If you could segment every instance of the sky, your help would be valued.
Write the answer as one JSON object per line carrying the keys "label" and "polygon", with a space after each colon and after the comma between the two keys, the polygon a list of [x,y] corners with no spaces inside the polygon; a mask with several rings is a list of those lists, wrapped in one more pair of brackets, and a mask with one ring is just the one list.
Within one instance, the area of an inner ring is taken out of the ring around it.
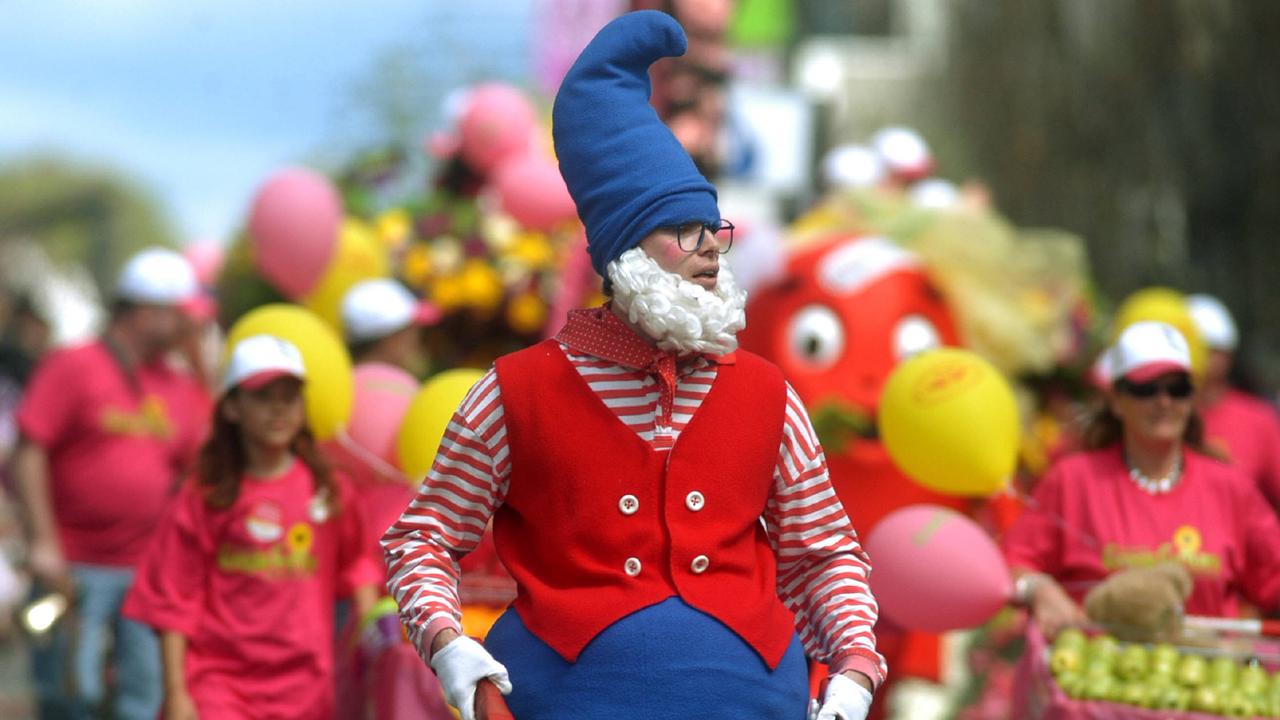
{"label": "sky", "polygon": [[406,80],[393,87],[398,102],[420,112],[424,132],[442,122],[444,101],[449,91],[480,80],[501,79],[528,85],[531,0],[379,0],[372,2],[329,0],[0,0],[0,165],[35,152],[53,152],[117,170],[153,193],[184,241],[226,241],[242,222],[254,190],[275,169],[291,164],[340,155],[379,135],[378,115],[368,100],[380,67],[397,66]]}

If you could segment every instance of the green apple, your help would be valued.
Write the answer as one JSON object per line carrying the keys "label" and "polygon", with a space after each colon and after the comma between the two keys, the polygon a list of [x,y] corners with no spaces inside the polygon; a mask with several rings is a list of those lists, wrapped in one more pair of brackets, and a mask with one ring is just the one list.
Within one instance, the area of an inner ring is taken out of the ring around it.
{"label": "green apple", "polygon": [[1209,671],[1209,683],[1222,688],[1229,688],[1235,685],[1239,669],[1238,663],[1232,658],[1228,656],[1218,656],[1211,661]]}
{"label": "green apple", "polygon": [[1255,661],[1240,670],[1236,683],[1239,688],[1249,695],[1261,694],[1266,691],[1269,679],[1265,669]]}
{"label": "green apple", "polygon": [[1131,680],[1122,684],[1116,699],[1120,703],[1137,706],[1145,706],[1150,695],[1149,688],[1144,684],[1135,680]]}
{"label": "green apple", "polygon": [[1175,679],[1180,685],[1192,687],[1203,685],[1208,679],[1208,663],[1203,656],[1192,654],[1187,654],[1182,656],[1175,674]]}
{"label": "green apple", "polygon": [[1171,681],[1175,674],[1177,667],[1177,659],[1169,660],[1168,659],[1151,657],[1148,675],[1151,678],[1157,678],[1166,679]]}
{"label": "green apple", "polygon": [[1084,668],[1084,652],[1082,647],[1063,646],[1054,648],[1050,653],[1049,664],[1054,675],[1059,675],[1065,673],[1080,673]]}
{"label": "green apple", "polygon": [[1079,699],[1083,697],[1087,680],[1086,676],[1076,673],[1063,673],[1055,676],[1055,680],[1059,686],[1068,697],[1075,699]]}
{"label": "green apple", "polygon": [[1167,685],[1159,688],[1158,692],[1154,693],[1155,701],[1153,707],[1158,709],[1185,710],[1189,709],[1192,691],[1184,687],[1173,685]]}
{"label": "green apple", "polygon": [[1147,676],[1149,669],[1149,656],[1147,650],[1141,645],[1131,644],[1123,647],[1116,662],[1115,668],[1118,675],[1123,679],[1133,681]]}
{"label": "green apple", "polygon": [[1111,700],[1117,690],[1118,682],[1112,675],[1097,675],[1086,677],[1084,685],[1083,698],[1091,700]]}
{"label": "green apple", "polygon": [[1086,648],[1087,642],[1087,637],[1081,629],[1077,628],[1066,628],[1059,632],[1055,638],[1052,645],[1055,649],[1067,647],[1076,648],[1083,652]]}
{"label": "green apple", "polygon": [[1218,710],[1220,714],[1230,717],[1250,717],[1254,715],[1254,705],[1244,692],[1237,688],[1233,688],[1222,694]]}
{"label": "green apple", "polygon": [[1221,701],[1219,689],[1206,685],[1202,685],[1197,687],[1192,691],[1190,701],[1190,709],[1197,711],[1217,714]]}
{"label": "green apple", "polygon": [[1150,651],[1151,656],[1153,660],[1161,659],[1170,661],[1176,664],[1180,656],[1177,647],[1169,643],[1160,643],[1153,646]]}
{"label": "green apple", "polygon": [[1091,660],[1106,660],[1109,664],[1113,663],[1119,653],[1119,643],[1113,636],[1105,634],[1100,634],[1090,639],[1088,643],[1088,658]]}
{"label": "green apple", "polygon": [[1150,673],[1152,676],[1173,677],[1179,661],[1179,651],[1171,644],[1163,643],[1153,647],[1150,652]]}

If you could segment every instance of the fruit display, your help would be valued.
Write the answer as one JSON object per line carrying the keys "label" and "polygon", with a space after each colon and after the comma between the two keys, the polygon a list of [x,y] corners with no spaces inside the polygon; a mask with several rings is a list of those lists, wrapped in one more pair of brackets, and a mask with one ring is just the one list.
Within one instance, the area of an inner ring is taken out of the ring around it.
{"label": "fruit display", "polygon": [[[1188,711],[1205,715],[1238,718],[1280,718],[1280,672],[1270,673],[1254,658],[1244,660],[1201,648],[1179,648],[1169,644],[1122,643],[1106,633],[1091,636],[1073,628],[1061,631],[1048,649],[1048,667],[1056,684],[1067,697],[1079,701],[1100,701],[1156,710]],[[1150,717],[1134,712],[1133,718]]]}

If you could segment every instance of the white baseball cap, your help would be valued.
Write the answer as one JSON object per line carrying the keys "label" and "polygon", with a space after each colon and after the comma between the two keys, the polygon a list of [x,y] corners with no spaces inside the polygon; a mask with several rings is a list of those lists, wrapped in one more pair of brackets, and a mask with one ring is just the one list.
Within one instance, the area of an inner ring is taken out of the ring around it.
{"label": "white baseball cap", "polygon": [[891,173],[907,180],[918,180],[932,173],[933,159],[927,144],[921,135],[914,130],[904,127],[888,127],[879,131],[873,136],[871,144]]}
{"label": "white baseball cap", "polygon": [[1145,321],[1132,324],[1123,331],[1110,350],[1109,367],[1112,381],[1125,380],[1137,383],[1148,382],[1165,373],[1174,372],[1191,373],[1191,363],[1188,345],[1182,334],[1171,325],[1162,322]]}
{"label": "white baseball cap", "polygon": [[1106,390],[1112,383],[1113,379],[1111,367],[1113,348],[1108,346],[1095,358],[1086,375],[1086,381],[1096,389]]}
{"label": "white baseball cap", "polygon": [[941,210],[952,208],[959,204],[961,197],[959,189],[955,184],[947,180],[939,178],[931,178],[921,181],[913,186],[909,194],[911,200],[916,206],[928,209]]}
{"label": "white baseball cap", "polygon": [[429,325],[439,321],[441,313],[433,304],[418,299],[410,291],[397,281],[386,278],[361,281],[353,286],[344,295],[341,305],[342,320],[348,342],[362,342],[380,339],[411,325]]}
{"label": "white baseball cap", "polygon": [[118,299],[135,303],[161,305],[182,305],[198,295],[199,289],[194,270],[188,260],[175,251],[156,247],[142,250],[127,261],[117,280],[116,295]]}
{"label": "white baseball cap", "polygon": [[1194,322],[1202,337],[1212,350],[1234,351],[1238,344],[1238,333],[1236,325],[1227,307],[1215,297],[1205,294],[1194,294],[1187,297],[1188,308]]}
{"label": "white baseball cap", "polygon": [[239,341],[233,348],[222,379],[221,391],[225,393],[237,387],[252,390],[260,388],[272,381],[282,377],[292,377],[305,381],[305,365],[300,351],[290,342],[276,336],[263,334],[250,336]]}
{"label": "white baseball cap", "polygon": [[875,186],[882,182],[886,174],[883,161],[870,147],[848,144],[835,147],[826,154],[822,162],[822,178],[830,186],[844,188],[865,188]]}

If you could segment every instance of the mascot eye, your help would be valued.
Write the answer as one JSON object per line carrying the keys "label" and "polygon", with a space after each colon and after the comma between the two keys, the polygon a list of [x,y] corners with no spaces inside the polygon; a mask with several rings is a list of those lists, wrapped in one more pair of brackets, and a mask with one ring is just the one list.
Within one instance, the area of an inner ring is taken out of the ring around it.
{"label": "mascot eye", "polygon": [[893,330],[893,341],[895,354],[898,359],[902,360],[929,349],[933,349],[941,346],[941,338],[935,326],[926,317],[919,315],[910,315],[899,321]]}
{"label": "mascot eye", "polygon": [[831,365],[841,357],[845,346],[845,334],[840,320],[832,310],[822,305],[811,305],[801,309],[791,320],[789,334],[790,348],[795,357],[807,364],[821,370]]}

